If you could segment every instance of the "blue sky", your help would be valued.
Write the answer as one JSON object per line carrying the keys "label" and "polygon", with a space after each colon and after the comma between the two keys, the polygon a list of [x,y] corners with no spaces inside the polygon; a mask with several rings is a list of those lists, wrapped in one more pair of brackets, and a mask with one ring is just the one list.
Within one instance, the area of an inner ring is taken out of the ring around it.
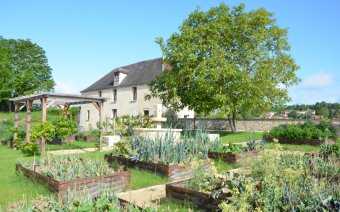
{"label": "blue sky", "polygon": [[[29,38],[44,49],[49,60],[49,64],[53,70],[53,77],[57,84],[55,91],[61,93],[78,93],[115,68],[137,62],[162,56],[159,46],[154,42],[156,37],[169,38],[172,33],[178,31],[178,27],[198,5],[204,11],[208,10],[213,6],[218,6],[221,1],[201,1],[177,0],[167,1],[74,1],[27,1],[3,0],[0,5],[0,33],[4,38],[23,39]],[[339,40],[340,28],[340,1],[336,0],[315,1],[309,0],[303,0],[267,1],[255,0],[239,1],[229,0],[224,2],[229,6],[233,6],[245,3],[247,11],[263,7],[270,12],[275,12],[275,17],[279,26],[283,28],[289,28],[289,41],[292,47],[291,54],[301,68],[296,74],[304,81],[297,86],[289,88],[289,93],[293,100],[290,104],[313,104],[318,101],[335,102],[340,102],[340,65],[340,44]]]}

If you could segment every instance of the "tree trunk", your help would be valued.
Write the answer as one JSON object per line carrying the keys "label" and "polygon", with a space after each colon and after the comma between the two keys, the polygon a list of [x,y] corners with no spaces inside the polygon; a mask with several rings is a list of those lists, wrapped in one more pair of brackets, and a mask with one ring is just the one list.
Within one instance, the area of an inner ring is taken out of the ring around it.
{"label": "tree trunk", "polygon": [[11,101],[8,101],[9,113],[11,113]]}
{"label": "tree trunk", "polygon": [[232,112],[232,116],[231,113],[228,114],[228,118],[231,129],[233,133],[233,134],[237,134],[238,133],[237,128],[236,114],[236,110],[235,110]]}

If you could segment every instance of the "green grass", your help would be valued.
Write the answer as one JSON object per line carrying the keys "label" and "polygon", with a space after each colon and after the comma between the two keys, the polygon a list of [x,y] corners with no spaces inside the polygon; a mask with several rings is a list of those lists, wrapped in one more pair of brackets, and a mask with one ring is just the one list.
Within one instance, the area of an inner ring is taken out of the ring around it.
{"label": "green grass", "polygon": [[77,141],[70,142],[70,144],[68,145],[61,146],[61,144],[45,144],[45,151],[57,151],[63,149],[61,150],[76,149],[91,148],[95,148],[95,141],[91,142],[88,142],[81,140]]}
{"label": "green grass", "polygon": [[[170,200],[171,199],[166,198],[162,200],[161,204],[157,207],[157,211],[171,211],[171,212],[176,210],[177,208],[178,212],[188,212],[189,208],[192,212],[201,212],[201,210],[197,209],[196,209],[188,203],[187,202],[183,203],[178,202]],[[171,208],[170,209],[170,210],[167,209]],[[148,206],[147,204],[146,206]]]}
{"label": "green grass", "polygon": [[[33,123],[37,122],[37,123],[41,122],[42,116],[42,111],[34,111],[32,112],[31,113],[31,123]],[[7,112],[0,112],[0,119],[6,119],[14,121],[14,112],[9,113]],[[22,111],[18,113],[18,118],[19,120],[28,118],[27,117],[27,113],[26,111]],[[47,115],[46,118],[47,121],[51,121],[59,117],[60,116],[54,115]]]}
{"label": "green grass", "polygon": [[[30,199],[31,197],[35,198],[37,194],[46,196],[51,194],[49,190],[43,186],[39,184],[34,181],[29,180],[22,176],[15,176],[15,164],[18,163],[18,157],[23,156],[25,161],[28,160],[32,160],[34,156],[26,156],[21,153],[21,151],[15,151],[11,148],[9,148],[3,145],[0,145],[0,189],[0,206],[4,207],[5,204],[9,202],[18,201],[23,199],[23,195],[25,195],[26,200]],[[37,159],[40,157],[36,157]]]}
{"label": "green grass", "polygon": [[222,157],[221,159],[214,160],[214,165],[216,168],[218,173],[222,172],[223,171],[234,169],[240,168],[239,167],[238,165],[230,164],[226,163],[228,162],[223,161]]}
{"label": "green grass", "polygon": [[[315,150],[320,149],[320,145],[300,145],[284,144],[279,144],[282,146],[283,150],[299,151],[303,151],[306,152]],[[266,143],[265,145],[265,149],[274,149],[274,144],[272,143]]]}
{"label": "green grass", "polygon": [[[247,141],[246,137],[247,135],[248,139],[252,139],[254,136],[254,132],[239,132],[236,134],[231,133],[233,132],[221,131],[207,131],[207,133],[212,134],[220,134],[220,138],[223,144],[224,143],[230,143],[228,142],[234,143],[238,143],[245,142]],[[262,132],[255,132],[255,139],[258,140],[262,140]],[[190,136],[194,136],[196,132],[194,131],[188,131],[188,132]],[[181,134],[182,139],[184,137],[185,131],[182,131]]]}

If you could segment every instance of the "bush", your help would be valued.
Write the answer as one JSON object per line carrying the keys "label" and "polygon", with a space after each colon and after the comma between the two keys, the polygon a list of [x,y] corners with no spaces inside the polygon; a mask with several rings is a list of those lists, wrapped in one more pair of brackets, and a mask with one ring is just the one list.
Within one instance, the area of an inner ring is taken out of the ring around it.
{"label": "bush", "polygon": [[317,139],[334,138],[335,138],[336,134],[338,131],[337,127],[333,126],[332,125],[329,121],[321,120],[319,124],[314,123],[316,122],[308,121],[303,124],[288,124],[274,128],[269,132],[269,137],[291,138]]}
{"label": "bush", "polygon": [[0,140],[5,141],[13,141],[13,133],[11,129],[15,126],[14,125],[13,121],[9,120],[4,120],[0,125]]}
{"label": "bush", "polygon": [[22,152],[27,154],[32,155],[35,153],[39,153],[40,152],[40,148],[39,145],[35,144],[37,143],[31,142],[24,142],[26,143],[22,143],[21,148]]}

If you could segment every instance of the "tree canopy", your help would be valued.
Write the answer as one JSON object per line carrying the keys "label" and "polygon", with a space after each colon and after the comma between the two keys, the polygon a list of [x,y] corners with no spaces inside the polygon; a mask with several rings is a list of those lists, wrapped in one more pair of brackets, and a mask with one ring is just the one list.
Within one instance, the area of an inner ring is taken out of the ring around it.
{"label": "tree canopy", "polygon": [[202,12],[199,8],[192,12],[179,28],[179,33],[173,33],[165,43],[161,36],[155,42],[160,45],[164,58],[164,64],[168,64],[171,68],[166,69],[153,81],[149,83],[151,94],[144,97],[147,101],[153,97],[160,98],[164,105],[176,111],[188,107],[198,113],[203,112],[208,112],[218,109],[225,110],[228,114],[229,121],[233,132],[237,134],[236,118],[237,110],[241,107],[243,113],[256,113],[267,110],[275,105],[283,104],[292,100],[288,95],[287,87],[297,84],[301,80],[294,74],[299,68],[289,53],[291,48],[288,42],[288,29],[283,29],[278,26],[274,17],[274,13],[267,12],[263,7],[246,13],[244,4],[231,8],[222,3],[217,7],[212,7],[208,12]]}
{"label": "tree canopy", "polygon": [[[54,80],[52,78],[52,70],[48,64],[48,60],[43,49],[36,44],[32,43],[29,39],[25,40],[19,39],[18,40],[12,39],[5,39],[0,36],[0,102],[7,101],[11,98],[19,96],[31,94],[37,92],[44,91],[48,92],[53,91],[55,84]],[[8,108],[11,112],[11,103],[8,101]]]}

